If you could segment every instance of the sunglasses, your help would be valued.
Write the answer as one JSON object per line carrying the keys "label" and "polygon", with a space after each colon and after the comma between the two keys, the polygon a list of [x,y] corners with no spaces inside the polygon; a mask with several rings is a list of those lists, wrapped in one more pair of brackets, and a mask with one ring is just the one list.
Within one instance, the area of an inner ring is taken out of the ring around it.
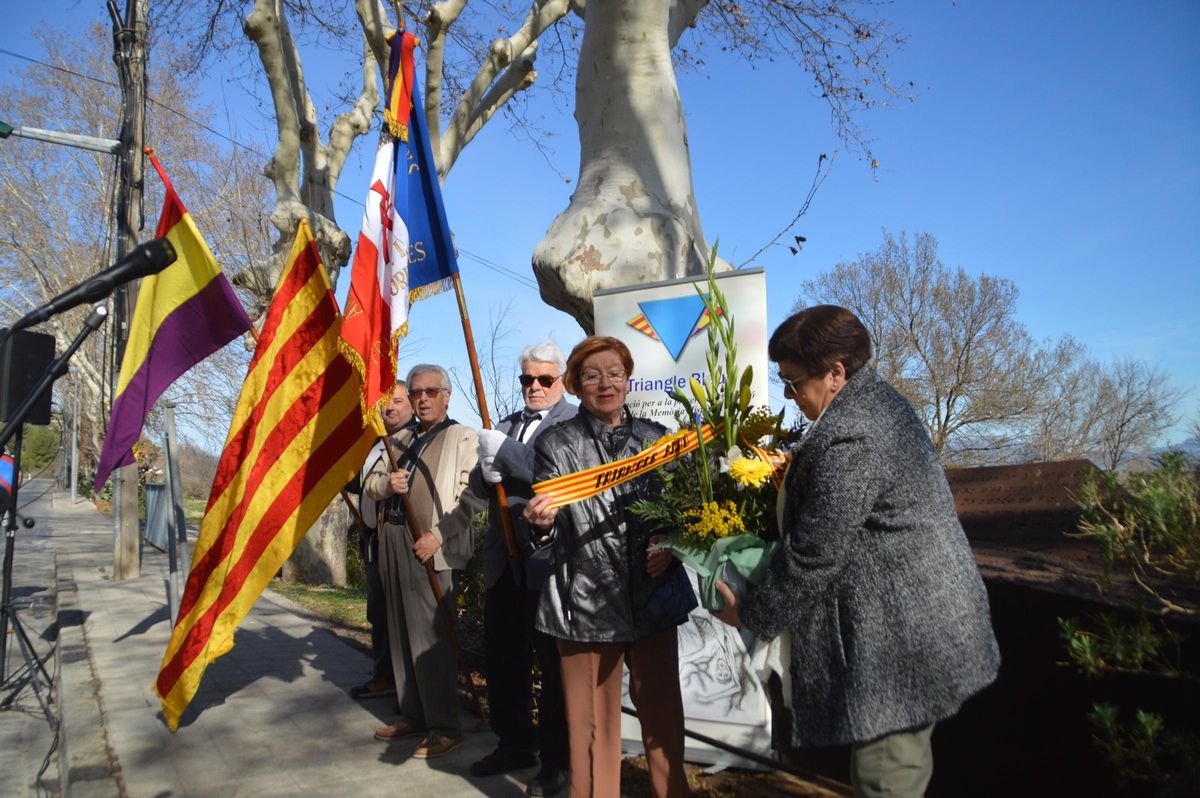
{"label": "sunglasses", "polygon": [[422,394],[429,399],[434,399],[443,391],[448,390],[443,388],[429,387],[430,388],[418,389],[409,389],[409,397],[412,399],[418,399]]}
{"label": "sunglasses", "polygon": [[518,378],[520,385],[525,388],[530,387],[536,380],[539,385],[544,388],[550,388],[561,376],[537,375],[521,374]]}

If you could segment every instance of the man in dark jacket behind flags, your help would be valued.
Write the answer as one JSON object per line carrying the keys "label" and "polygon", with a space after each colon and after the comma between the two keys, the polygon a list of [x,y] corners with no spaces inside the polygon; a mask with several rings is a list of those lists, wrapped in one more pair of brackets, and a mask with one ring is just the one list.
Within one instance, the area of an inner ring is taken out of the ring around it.
{"label": "man in dark jacket behind flags", "polygon": [[[499,738],[498,748],[471,766],[472,775],[487,776],[531,766],[540,758],[541,768],[526,791],[533,798],[558,794],[567,783],[569,751],[558,654],[554,641],[533,628],[533,617],[546,575],[548,551],[534,552],[523,510],[533,490],[533,441],[545,430],[576,415],[578,409],[564,399],[565,356],[553,340],[526,347],[519,356],[521,393],[525,408],[504,418],[494,430],[480,430],[480,467],[472,473],[469,491],[489,496],[489,521],[484,544],[486,674],[492,726]],[[509,559],[494,489],[490,487],[501,482],[508,496],[509,516],[520,556],[514,561]],[[542,676],[537,728],[533,724],[532,669],[535,651]]]}

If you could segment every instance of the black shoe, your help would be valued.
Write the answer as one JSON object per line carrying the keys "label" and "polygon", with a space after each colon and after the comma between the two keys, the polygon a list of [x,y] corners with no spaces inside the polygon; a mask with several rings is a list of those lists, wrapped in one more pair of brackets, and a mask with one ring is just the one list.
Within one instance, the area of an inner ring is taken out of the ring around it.
{"label": "black shoe", "polygon": [[566,787],[569,779],[569,770],[565,768],[545,766],[539,772],[532,782],[528,785],[525,794],[529,798],[545,798],[556,795]]}
{"label": "black shoe", "polygon": [[517,749],[499,748],[471,765],[469,769],[471,775],[482,777],[502,774],[512,771],[531,767],[537,763],[537,758],[534,753]]}

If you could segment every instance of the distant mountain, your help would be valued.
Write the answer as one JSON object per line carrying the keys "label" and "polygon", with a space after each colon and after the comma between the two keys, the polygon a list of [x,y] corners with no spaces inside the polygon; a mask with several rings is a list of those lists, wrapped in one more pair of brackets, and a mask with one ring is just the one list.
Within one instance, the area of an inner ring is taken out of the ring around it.
{"label": "distant mountain", "polygon": [[1194,458],[1200,458],[1200,436],[1195,436],[1171,445],[1154,449],[1152,453],[1156,455],[1171,451],[1181,451]]}
{"label": "distant mountain", "polygon": [[1160,456],[1169,452],[1182,452],[1194,460],[1200,460],[1200,437],[1193,437],[1171,444],[1133,453],[1119,466],[1118,472],[1132,472],[1143,471],[1154,467],[1156,461]]}

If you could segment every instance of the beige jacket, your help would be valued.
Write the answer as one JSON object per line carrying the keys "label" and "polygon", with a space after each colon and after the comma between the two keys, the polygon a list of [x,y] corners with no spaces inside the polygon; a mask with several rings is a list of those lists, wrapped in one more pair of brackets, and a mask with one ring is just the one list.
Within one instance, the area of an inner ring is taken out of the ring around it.
{"label": "beige jacket", "polygon": [[[465,491],[470,473],[477,463],[478,436],[474,430],[460,424],[453,424],[441,433],[447,437],[442,448],[443,455],[433,472],[438,505],[442,512],[434,511],[417,520],[421,531],[431,531],[441,545],[434,558],[434,566],[437,571],[465,568],[474,551],[474,536],[471,524],[472,517],[486,507],[486,502]],[[389,475],[388,465],[385,459],[375,465],[364,481],[364,492],[369,498],[381,501],[394,495],[388,483]],[[412,442],[414,436],[412,430],[402,430],[392,437],[398,445],[397,454]]]}

